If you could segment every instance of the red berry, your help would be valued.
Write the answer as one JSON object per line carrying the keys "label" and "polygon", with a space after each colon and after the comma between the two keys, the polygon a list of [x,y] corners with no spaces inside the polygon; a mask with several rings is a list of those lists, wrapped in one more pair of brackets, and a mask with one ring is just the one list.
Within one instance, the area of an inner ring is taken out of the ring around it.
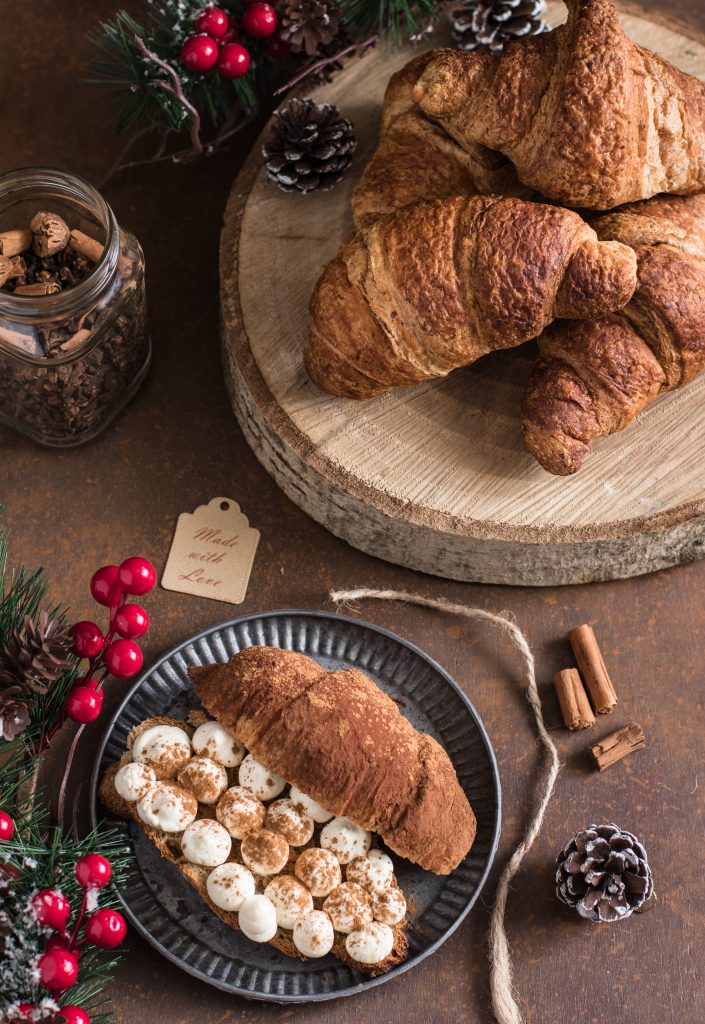
{"label": "red berry", "polygon": [[266,49],[271,57],[278,60],[285,58],[290,51],[290,45],[276,35],[275,37],[270,38],[266,44]]}
{"label": "red berry", "polygon": [[102,948],[113,948],[122,943],[126,935],[126,922],[120,913],[112,909],[104,908],[95,911],[86,923],[85,934],[88,941]]}
{"label": "red berry", "polygon": [[101,652],[104,641],[104,636],[96,623],[85,619],[74,624],[72,628],[73,643],[72,648],[74,653],[81,658],[92,658]]}
{"label": "red berry", "polygon": [[8,841],[12,839],[14,834],[15,828],[13,820],[7,812],[0,810],[0,841]]}
{"label": "red berry", "polygon": [[153,589],[157,580],[157,574],[155,568],[147,559],[137,556],[132,556],[121,563],[119,570],[119,578],[124,591],[133,595],[142,595]]}
{"label": "red berry", "polygon": [[127,638],[138,638],[145,634],[149,626],[149,617],[143,608],[136,604],[126,604],[116,612],[114,620],[115,626],[120,635]]}
{"label": "red berry", "polygon": [[61,1007],[53,1019],[54,1024],[91,1024],[91,1019],[87,1012],[82,1007],[72,1004]]}
{"label": "red berry", "polygon": [[66,926],[70,912],[70,905],[63,893],[55,889],[44,889],[35,894],[31,902],[33,914],[38,922],[57,931],[63,931]]}
{"label": "red berry", "polygon": [[140,671],[143,663],[143,655],[141,649],[137,643],[130,639],[120,639],[113,642],[105,649],[104,658],[109,672],[117,678],[128,678]]}
{"label": "red berry", "polygon": [[110,863],[104,856],[97,854],[87,854],[78,860],[75,866],[76,879],[83,888],[98,889],[103,888],[111,879],[112,871]]}
{"label": "red berry", "polygon": [[195,23],[197,30],[208,35],[214,39],[220,39],[227,33],[229,26],[229,18],[226,12],[219,8],[211,6],[204,9],[197,17]]}
{"label": "red berry", "polygon": [[[69,939],[65,935],[55,934],[50,936],[45,945],[45,952],[57,949],[63,949],[65,950],[69,948]],[[70,951],[80,960],[80,950],[76,949]]]}
{"label": "red berry", "polygon": [[263,2],[257,2],[250,5],[244,12],[242,22],[244,31],[252,37],[264,39],[270,37],[276,30],[278,23],[278,17],[273,7]]}
{"label": "red berry", "polygon": [[77,686],[69,692],[65,702],[65,710],[68,717],[77,722],[87,724],[97,719],[102,708],[103,698],[103,692],[87,686]]}
{"label": "red berry", "polygon": [[77,689],[83,687],[95,690],[99,687],[99,681],[97,678],[86,675],[77,678],[73,685],[72,689]]}
{"label": "red berry", "polygon": [[68,989],[76,982],[78,975],[78,961],[75,955],[67,949],[55,948],[44,954],[38,961],[38,970],[41,983],[50,991],[57,992]]}
{"label": "red berry", "polygon": [[103,606],[110,607],[117,605],[122,592],[119,580],[119,567],[114,565],[108,565],[100,568],[93,574],[90,585],[90,591],[95,601]]}
{"label": "red berry", "polygon": [[[183,65],[190,70],[198,72],[205,72],[212,68],[218,60],[218,47],[215,41],[206,35],[197,35],[189,38],[184,42],[181,51],[181,60]],[[146,591],[137,591],[138,594]]]}
{"label": "red berry", "polygon": [[220,52],[218,60],[218,72],[224,77],[230,79],[238,78],[244,76],[247,72],[250,66],[251,60],[249,52],[242,44],[233,42],[234,43],[227,43],[220,48]]}

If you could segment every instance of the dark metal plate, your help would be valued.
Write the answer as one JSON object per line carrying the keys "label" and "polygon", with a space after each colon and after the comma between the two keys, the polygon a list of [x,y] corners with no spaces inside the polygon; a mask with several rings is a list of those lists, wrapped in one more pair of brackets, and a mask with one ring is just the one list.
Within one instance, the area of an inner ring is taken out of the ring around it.
{"label": "dark metal plate", "polygon": [[133,726],[153,715],[184,717],[189,708],[197,706],[186,672],[190,666],[223,661],[250,645],[266,645],[303,652],[328,668],[360,668],[394,699],[414,726],[433,735],[446,748],[478,818],[478,836],[467,858],[449,878],[432,875],[393,854],[398,880],[412,907],[409,960],[386,975],[371,980],[331,956],[314,961],[300,962],[266,945],[256,945],[217,919],[173,866],[165,863],[136,825],[125,826],[136,864],[121,898],[130,923],[161,953],[192,975],[233,994],[284,1003],[322,1000],[348,995],[382,983],[414,966],[440,946],[455,930],[475,902],[486,879],[496,849],[500,825],[500,783],[492,746],[475,709],[450,676],[420,649],[382,628],[346,616],[304,611],[279,611],[243,617],[213,628],[186,641],[165,655],[136,683],[113,717],[99,750],[91,783],[91,804],[94,823],[101,815],[97,802],[97,786],[102,769],[125,751],[127,734]]}

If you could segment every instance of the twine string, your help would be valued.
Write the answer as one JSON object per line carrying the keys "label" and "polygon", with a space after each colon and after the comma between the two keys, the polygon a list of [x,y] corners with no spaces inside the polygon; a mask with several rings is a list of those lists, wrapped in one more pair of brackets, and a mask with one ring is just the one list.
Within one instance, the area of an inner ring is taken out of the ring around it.
{"label": "twine string", "polygon": [[508,612],[495,614],[482,609],[402,591],[357,588],[348,590],[331,591],[329,597],[339,607],[355,601],[370,599],[408,603],[464,617],[471,620],[487,622],[497,627],[521,655],[526,687],[526,696],[532,709],[538,734],[547,756],[546,770],[540,788],[540,800],[522,838],[502,872],[499,880],[489,928],[490,991],[493,1013],[499,1024],[523,1024],[523,1018],[514,996],[511,955],[505,927],[505,913],[510,886],[523,860],[539,834],[547,808],[551,799],[561,765],[557,749],[548,732],[544,721],[541,701],[536,681],[534,658],[525,636]]}

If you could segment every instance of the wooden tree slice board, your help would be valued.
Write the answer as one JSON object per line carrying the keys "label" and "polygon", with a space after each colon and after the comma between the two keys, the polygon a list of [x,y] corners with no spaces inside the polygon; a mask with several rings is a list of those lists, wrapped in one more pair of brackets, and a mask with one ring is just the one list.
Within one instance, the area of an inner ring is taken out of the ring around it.
{"label": "wooden tree slice board", "polygon": [[[283,194],[265,179],[257,144],[235,185],[227,208],[221,246],[221,287],[225,373],[236,417],[255,454],[290,498],[333,533],[366,552],[395,563],[452,579],[509,584],[549,585],[626,577],[698,558],[705,554],[705,375],[685,389],[657,400],[628,431],[600,442],[582,470],[572,478],[555,478],[543,471],[525,451],[520,431],[520,404],[525,381],[535,356],[535,344],[492,355],[445,378],[360,403],[327,397],[308,382],[301,360],[309,329],[308,302],[318,275],[351,230],[350,196],[358,176],[375,147],[382,96],[389,76],[410,57],[408,51],[383,60],[379,53],[352,62],[332,83],[315,90],[316,99],[337,104],[354,124],[360,142],[352,170],[334,191],[306,196]],[[685,70],[705,78],[705,43],[637,8],[624,8],[624,23],[631,37],[659,52]],[[556,25],[566,16],[562,3],[549,3],[549,20]]]}

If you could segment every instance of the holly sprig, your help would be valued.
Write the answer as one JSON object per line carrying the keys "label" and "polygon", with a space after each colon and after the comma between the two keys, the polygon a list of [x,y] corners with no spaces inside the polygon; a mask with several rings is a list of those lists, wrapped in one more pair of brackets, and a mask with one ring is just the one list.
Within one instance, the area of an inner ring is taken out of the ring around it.
{"label": "holly sprig", "polygon": [[[123,833],[117,829],[97,829],[80,838],[64,833],[58,826],[50,825],[43,801],[38,799],[26,806],[19,783],[28,765],[18,748],[0,769],[0,790],[3,806],[0,816],[0,1021],[66,1020],[71,1024],[108,1024],[111,1019],[104,990],[118,960],[117,942],[103,941],[107,921],[113,922],[113,935],[121,940],[124,935],[124,921],[118,911],[118,892],[125,882],[131,858]],[[47,972],[47,968],[55,968],[55,961],[76,971],[75,983],[62,990]]]}

